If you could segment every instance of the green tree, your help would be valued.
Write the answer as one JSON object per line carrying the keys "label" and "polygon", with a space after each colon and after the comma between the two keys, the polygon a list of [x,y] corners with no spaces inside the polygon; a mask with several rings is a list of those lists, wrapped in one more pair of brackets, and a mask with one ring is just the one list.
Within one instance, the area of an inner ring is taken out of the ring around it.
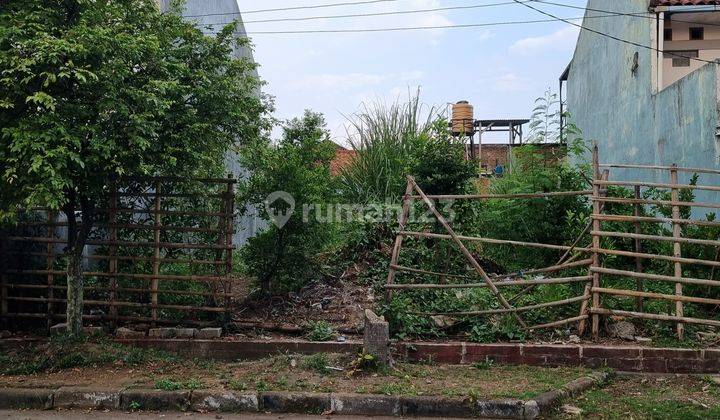
{"label": "green tree", "polygon": [[[251,239],[242,251],[243,259],[250,274],[257,278],[263,293],[267,294],[274,290],[293,289],[303,285],[305,281],[317,272],[313,257],[324,249],[331,238],[332,220],[320,220],[317,216],[327,219],[332,213],[329,208],[337,193],[336,182],[330,171],[330,163],[334,157],[337,146],[329,140],[323,115],[306,111],[303,118],[290,120],[283,129],[282,139],[277,144],[261,141],[243,150],[241,160],[251,174],[248,180],[240,185],[240,196],[242,200],[256,207],[269,226],[266,231]],[[275,218],[269,213],[290,215],[287,220]],[[319,214],[314,204],[326,205]],[[275,193],[282,193],[282,196],[271,196]],[[294,207],[287,200],[293,201]]]}
{"label": "green tree", "polygon": [[50,0],[44,1],[4,0],[0,13],[0,216],[9,219],[18,208],[46,207],[62,210],[68,220],[67,317],[69,330],[79,335],[82,325],[82,250],[104,202],[107,182],[115,177],[127,175],[158,176],[164,175],[203,176],[221,174],[225,154],[239,139],[248,140],[258,137],[265,128],[266,103],[257,95],[259,81],[252,77],[253,64],[247,60],[234,60],[230,54],[236,42],[233,25],[228,25],[214,38],[205,36],[191,24],[182,21],[177,3],[173,13],[160,14],[154,0]]}

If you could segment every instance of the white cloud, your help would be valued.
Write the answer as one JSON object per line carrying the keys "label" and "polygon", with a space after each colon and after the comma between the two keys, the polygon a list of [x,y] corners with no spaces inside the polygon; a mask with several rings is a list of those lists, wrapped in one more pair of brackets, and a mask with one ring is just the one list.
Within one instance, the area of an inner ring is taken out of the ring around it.
{"label": "white cloud", "polygon": [[518,54],[528,55],[542,52],[555,51],[564,51],[572,48],[575,44],[580,29],[576,27],[567,27],[547,35],[535,37],[530,37],[518,40],[510,48],[510,52]]}

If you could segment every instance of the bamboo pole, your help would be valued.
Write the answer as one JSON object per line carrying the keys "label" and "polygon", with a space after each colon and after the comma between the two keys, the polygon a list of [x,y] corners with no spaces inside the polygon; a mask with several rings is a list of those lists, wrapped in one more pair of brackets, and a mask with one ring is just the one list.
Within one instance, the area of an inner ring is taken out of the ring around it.
{"label": "bamboo pole", "polygon": [[[595,182],[600,185],[609,186],[628,186],[633,187],[636,185],[655,188],[676,189],[680,190],[684,189],[701,190],[713,191],[720,192],[720,186],[696,185],[684,185],[672,181],[669,183],[660,183],[640,181],[605,181],[599,180]],[[671,201],[679,201],[679,199],[675,199]],[[674,170],[676,174],[678,170]]]}
{"label": "bamboo pole", "polygon": [[[642,228],[639,221],[635,221],[634,224],[636,237],[634,239],[635,253],[642,253],[642,243],[639,237],[642,233]],[[634,204],[634,217],[641,217],[641,209],[640,204],[636,201],[641,199],[641,187],[637,185],[634,188],[634,193],[636,202]],[[641,295],[636,298],[636,312],[643,312],[643,299]],[[636,257],[636,272],[641,273],[644,271],[643,266],[643,259],[639,257]],[[640,279],[636,279],[636,289],[639,293],[644,291],[644,282]]]}
{"label": "bamboo pole", "polygon": [[[430,200],[419,187],[411,176],[408,176],[408,182],[421,197],[423,201],[452,238],[461,251],[477,272],[488,285],[491,291],[496,297],[505,309],[513,309],[494,284],[457,235],[442,215],[438,211]],[[514,311],[513,315],[523,328],[528,327],[520,316]]]}
{"label": "bamboo pole", "polygon": [[[220,281],[225,279],[225,276],[188,275],[143,274],[133,273],[119,273],[112,274],[105,272],[91,272],[85,271],[82,276],[101,277],[109,277],[114,276],[123,278],[146,279],[150,280],[154,279],[163,280],[200,281]],[[64,272],[59,270],[6,270],[7,274],[22,274],[45,275],[49,274],[60,275],[64,274]]]}
{"label": "bamboo pole", "polygon": [[640,217],[620,215],[600,215],[592,217],[602,221],[615,221],[634,222],[636,221],[652,223],[672,223],[684,225],[709,226],[710,227],[720,227],[720,222],[689,219],[654,217]]}
{"label": "bamboo pole", "polygon": [[715,305],[720,305],[720,299],[716,299],[696,297],[677,295],[672,295],[653,293],[619,289],[603,288],[593,289],[599,293],[623,296],[634,297],[642,297],[646,298],[667,300],[677,302],[687,302],[704,304]]}
{"label": "bamboo pole", "polygon": [[[579,252],[591,252],[591,249],[587,248],[573,248],[569,246],[549,244],[526,242],[478,237],[474,237],[459,235],[455,235],[458,239],[471,242],[476,242],[503,245],[537,248],[563,251],[572,249]],[[440,234],[425,232],[401,231],[400,234],[404,236],[409,236],[423,238],[446,239],[453,239],[453,235]]]}
{"label": "bamboo pole", "polygon": [[[555,272],[577,267],[588,265],[591,261],[589,259],[538,269],[524,271],[522,275],[527,276],[531,275]],[[444,276],[450,278],[474,279],[478,276],[473,276],[454,274],[443,273],[395,265],[391,265],[391,267],[398,271],[408,272],[412,273],[437,276],[440,277]],[[498,276],[497,279],[503,279],[516,278],[521,276],[520,272],[512,274]],[[496,280],[497,284],[501,280]]]}
{"label": "bamboo pole", "polygon": [[[611,168],[640,169],[661,170],[668,170],[673,169],[672,166],[639,165],[633,164],[601,164],[600,167]],[[720,170],[716,170],[704,168],[695,168],[679,167],[675,167],[674,169],[680,172],[700,173],[711,174],[720,174]]]}
{"label": "bamboo pole", "polygon": [[663,236],[642,234],[638,234],[619,232],[612,232],[605,231],[601,232],[592,232],[599,236],[632,239],[636,239],[657,241],[678,242],[690,244],[704,245],[714,247],[720,247],[720,241],[712,240],[703,240],[683,237],[679,238],[675,238],[667,236]]}
{"label": "bamboo pole", "polygon": [[[413,183],[409,177],[408,179],[405,192],[402,201],[402,206],[401,213],[398,220],[399,224],[398,231],[392,251],[390,266],[390,268],[386,282],[386,286],[390,286],[394,283],[396,275],[396,268],[399,258],[404,236],[402,232],[405,228],[409,215],[410,207],[412,203],[411,194],[413,190]],[[386,291],[386,302],[390,303],[393,295],[392,290],[388,288]]]}
{"label": "bamboo pole", "polygon": [[[198,311],[205,312],[225,312],[225,308],[219,307],[192,306],[180,305],[170,305],[162,304],[156,305],[137,302],[127,302],[120,301],[113,303],[113,305],[121,307],[131,307],[144,308],[149,307],[153,309],[168,309],[188,311],[194,312]],[[57,303],[65,303],[67,299],[50,299],[42,297],[37,298],[29,297],[10,297],[9,300],[13,301],[46,303],[50,302]],[[91,306],[110,306],[111,303],[107,301],[89,300],[84,300],[84,304]]]}
{"label": "bamboo pole", "polygon": [[[122,241],[113,242],[109,241],[94,241],[87,241],[87,245],[115,245],[120,247],[139,248],[145,247],[150,248],[154,248],[159,245],[161,248],[180,249],[186,249],[223,250],[228,249],[228,246],[215,244],[199,244],[183,243],[163,242],[157,243],[153,241],[136,242]],[[62,244],[68,242],[64,239],[51,239],[43,237],[22,237],[13,236],[6,238],[10,241],[17,242],[57,243]]]}
{"label": "bamboo pole", "polygon": [[640,313],[631,311],[627,311],[604,309],[590,309],[595,314],[599,314],[617,316],[631,317],[655,320],[666,321],[681,323],[688,323],[704,325],[720,326],[720,321],[694,318],[673,316],[658,314]]}
{"label": "bamboo pole", "polygon": [[[494,287],[500,287],[535,285],[564,284],[578,282],[586,282],[592,277],[588,276],[579,276],[575,277],[570,277],[546,279],[526,280],[514,280],[491,282]],[[436,289],[456,289],[479,288],[487,288],[491,286],[486,283],[468,283],[466,284],[458,283],[456,284],[394,284],[384,286],[388,289],[397,290]]]}
{"label": "bamboo pole", "polygon": [[[161,229],[155,229],[154,232],[154,250],[152,267],[153,275],[151,279],[151,289],[155,291],[151,293],[151,303],[152,301],[151,317],[153,321],[154,326],[158,318],[158,313],[157,309],[158,301],[158,297],[159,279],[158,279],[160,268],[160,235]],[[162,227],[161,203],[162,197],[162,185],[160,181],[158,181],[155,186],[156,195],[154,201],[154,226],[158,228]]]}
{"label": "bamboo pole", "polygon": [[586,320],[590,317],[587,315],[582,315],[575,317],[549,323],[536,325],[528,328],[528,330],[534,330],[539,329],[550,328],[565,325],[576,322]]}
{"label": "bamboo pole", "polygon": [[[720,203],[696,202],[677,201],[667,200],[657,200],[637,198],[609,197],[601,197],[599,201],[627,204],[645,204],[659,206],[670,206],[677,205],[683,207],[719,208],[720,208]],[[637,184],[635,188],[641,188]]]}
{"label": "bamboo pole", "polygon": [[[573,196],[592,195],[592,190],[584,190],[582,191],[561,191],[542,193],[509,194],[492,194],[470,195],[427,195],[428,198],[432,200],[443,200],[447,199],[456,200],[466,199],[477,200],[504,199],[530,199],[539,198],[558,197]],[[416,199],[420,199],[420,195],[415,195],[410,198]]]}
{"label": "bamboo pole", "polygon": [[[673,164],[670,173],[670,182],[674,185],[678,185],[678,176],[677,165]],[[673,255],[676,259],[680,259],[682,255],[680,242],[675,239],[673,247]],[[675,314],[677,318],[681,319],[684,315],[684,310],[682,301],[676,301]],[[674,261],[674,276],[677,278],[682,278],[682,266],[680,260]],[[677,223],[673,223],[672,229],[673,233],[673,238],[677,239],[682,236],[682,229],[681,225]],[[680,321],[677,325],[677,333],[679,341],[684,339],[684,326]],[[673,187],[671,191],[671,200],[675,202],[680,201],[678,188]],[[680,213],[680,209],[676,204],[672,208],[672,218],[677,220],[681,218]],[[675,294],[679,296],[683,295],[683,287],[682,283],[676,283],[675,288]]]}
{"label": "bamboo pole", "polygon": [[637,257],[645,259],[650,259],[673,262],[674,263],[680,263],[710,266],[720,266],[720,261],[704,260],[689,258],[643,253],[637,253],[630,251],[613,250],[600,248],[596,251],[605,255],[614,255],[630,257]]}
{"label": "bamboo pole", "polygon": [[715,287],[720,287],[720,281],[694,278],[678,278],[674,276],[660,275],[645,273],[636,273],[631,271],[603,268],[599,267],[597,268],[592,268],[592,271],[604,274],[626,277],[670,282],[708,286]]}
{"label": "bamboo pole", "polygon": [[[411,314],[426,316],[436,316],[440,315],[449,316],[472,316],[498,314],[526,312],[531,310],[564,305],[579,302],[583,300],[587,300],[588,296],[579,296],[571,298],[556,301],[537,304],[528,306],[508,308],[477,311],[459,312],[412,312]],[[524,328],[528,328],[525,325]]]}
{"label": "bamboo pole", "polygon": [[[597,142],[594,143],[592,159],[593,175],[593,216],[598,215],[602,212],[601,202],[595,199],[600,197],[600,186],[597,182],[601,178],[599,163],[599,152]],[[592,288],[600,287],[600,273],[595,272],[591,269],[600,267],[600,254],[596,251],[600,246],[600,236],[592,235],[592,246],[594,250],[592,254],[592,261],[589,272],[592,277]],[[599,317],[596,313],[592,315],[592,334],[596,339],[599,335]],[[600,308],[600,295],[596,292],[592,294],[592,309]],[[593,218],[593,231],[601,231],[601,223],[597,218]],[[581,320],[578,327],[579,335],[583,335],[585,328],[585,320]],[[580,316],[587,314],[587,301],[581,309]],[[591,289],[589,283],[584,290],[587,292]]]}
{"label": "bamboo pole", "polygon": [[[198,296],[211,297],[216,295],[212,292],[178,291],[174,290],[163,290],[163,293],[177,295]],[[47,285],[37,284],[14,284],[10,286],[13,289],[47,289]],[[115,290],[119,292],[124,292],[144,294],[152,292],[154,291],[146,288],[120,288],[120,287]],[[109,292],[111,289],[107,287],[86,286],[83,290],[90,291],[102,291]],[[56,290],[66,290],[67,286],[61,286],[55,285],[51,287]],[[225,297],[225,294],[220,294],[220,296]],[[228,298],[232,296],[232,294],[228,294]]]}

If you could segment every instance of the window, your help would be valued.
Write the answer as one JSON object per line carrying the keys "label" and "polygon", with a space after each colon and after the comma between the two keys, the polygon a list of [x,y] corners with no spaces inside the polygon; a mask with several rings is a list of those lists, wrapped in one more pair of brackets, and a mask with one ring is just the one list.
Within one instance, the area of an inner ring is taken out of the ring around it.
{"label": "window", "polygon": [[689,31],[690,39],[691,40],[703,40],[704,38],[704,27],[691,27]]}
{"label": "window", "polygon": [[672,41],[673,35],[673,30],[669,28],[665,28],[667,29],[664,29],[664,40],[667,41]]}
{"label": "window", "polygon": [[672,67],[689,67],[692,58],[699,58],[699,53],[696,49],[691,51],[669,51],[668,54],[672,59]]}

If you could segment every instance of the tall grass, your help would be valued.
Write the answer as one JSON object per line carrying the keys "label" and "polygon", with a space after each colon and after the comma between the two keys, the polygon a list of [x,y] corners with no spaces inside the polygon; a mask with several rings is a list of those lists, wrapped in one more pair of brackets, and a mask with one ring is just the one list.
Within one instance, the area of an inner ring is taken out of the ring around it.
{"label": "tall grass", "polygon": [[351,164],[340,173],[341,178],[347,198],[358,203],[383,202],[387,199],[397,202],[404,193],[406,182],[405,178],[416,166],[423,147],[430,139],[434,120],[439,116],[436,107],[426,107],[421,104],[419,91],[409,95],[407,102],[396,101],[390,104],[379,101],[361,106],[361,110],[349,118],[350,126],[348,133],[349,140],[356,154]]}

